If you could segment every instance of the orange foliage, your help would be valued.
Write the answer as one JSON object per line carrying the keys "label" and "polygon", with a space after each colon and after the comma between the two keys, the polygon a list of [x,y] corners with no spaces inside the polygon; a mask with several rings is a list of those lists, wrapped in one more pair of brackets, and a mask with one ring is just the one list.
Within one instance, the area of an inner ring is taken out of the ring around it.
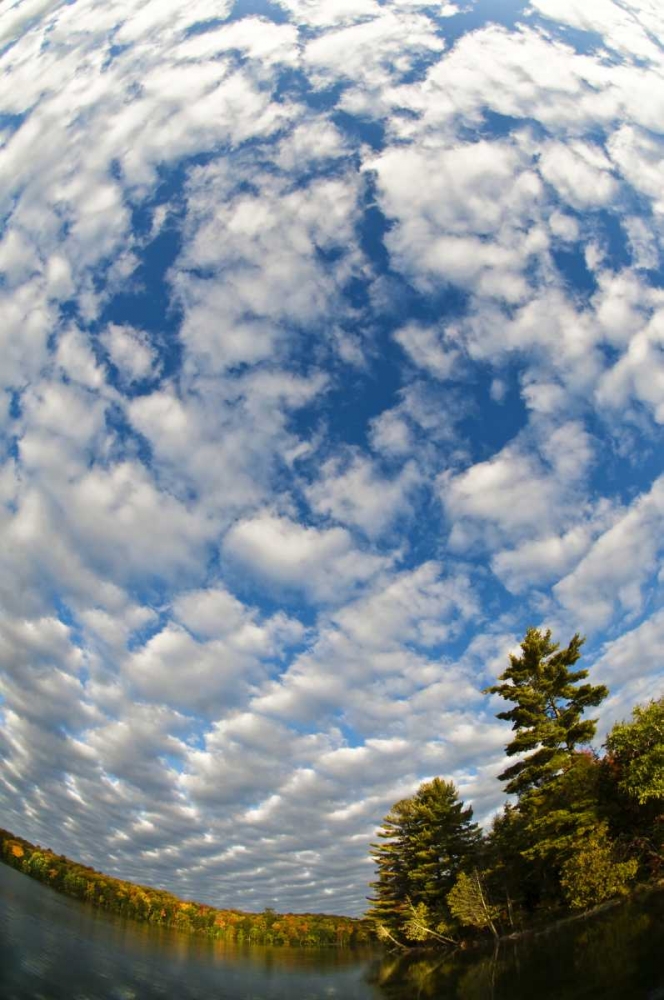
{"label": "orange foliage", "polygon": [[48,881],[56,889],[104,908],[143,921],[158,923],[163,926],[173,926],[190,933],[204,934],[221,940],[295,946],[330,946],[341,947],[368,942],[370,931],[368,922],[319,914],[277,914],[271,910],[260,913],[243,913],[236,910],[221,910],[207,905],[179,899],[166,891],[150,888],[107,876],[47,850],[43,850],[0,828],[0,859],[38,880]]}

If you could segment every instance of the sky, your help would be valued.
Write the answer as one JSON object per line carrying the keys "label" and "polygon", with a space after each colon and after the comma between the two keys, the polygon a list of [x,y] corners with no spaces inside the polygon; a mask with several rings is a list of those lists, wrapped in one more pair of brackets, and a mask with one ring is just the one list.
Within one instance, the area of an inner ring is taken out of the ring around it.
{"label": "sky", "polygon": [[511,730],[494,716],[502,705],[481,691],[499,675],[528,627],[550,628],[562,644],[581,631],[591,680],[612,690],[599,712],[598,750],[609,725],[664,689],[664,569],[664,271],[664,12],[660,0],[437,0],[7,0],[0,16],[0,825],[102,870],[220,906],[361,914],[373,873],[368,847],[390,806],[436,774],[453,781],[484,823],[505,801],[498,775]]}

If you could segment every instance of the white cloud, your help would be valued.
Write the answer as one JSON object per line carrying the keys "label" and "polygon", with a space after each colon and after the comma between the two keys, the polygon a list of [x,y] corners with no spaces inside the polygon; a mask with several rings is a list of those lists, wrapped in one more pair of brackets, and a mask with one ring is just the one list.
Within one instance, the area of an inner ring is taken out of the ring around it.
{"label": "white cloud", "polygon": [[471,617],[478,609],[468,580],[462,576],[447,578],[441,575],[441,567],[435,563],[423,563],[417,570],[396,575],[385,585],[375,587],[372,592],[335,613],[332,618],[353,640],[366,647],[384,648],[396,643],[412,643],[424,647],[435,646],[448,638],[454,631],[455,623]]}
{"label": "white cloud", "polygon": [[2,372],[0,383],[3,388],[23,384],[38,376],[48,357],[47,346],[49,333],[55,323],[55,311],[47,300],[38,282],[29,282],[12,294],[4,293],[0,288],[0,307],[4,316],[0,334],[0,348],[3,358]]}
{"label": "white cloud", "polygon": [[389,563],[387,559],[359,551],[354,547],[350,533],[342,528],[319,529],[303,526],[285,517],[280,517],[266,512],[250,519],[238,522],[226,535],[223,546],[223,554],[268,583],[295,589],[311,600],[339,602],[357,584],[368,580]]}
{"label": "white cloud", "polygon": [[322,161],[339,158],[349,153],[349,148],[341,132],[329,121],[310,118],[299,124],[280,141],[275,157],[275,161],[283,171],[299,171],[304,164],[310,168],[317,165]]}
{"label": "white cloud", "polygon": [[86,743],[95,756],[95,762],[105,775],[125,781],[139,789],[142,793],[172,799],[175,791],[172,771],[162,758],[167,755],[171,758],[182,758],[185,752],[185,745],[173,733],[183,728],[184,719],[179,714],[159,706],[140,704],[123,706],[123,717],[95,727],[88,736]]}
{"label": "white cloud", "polygon": [[[170,623],[124,661],[123,674],[142,696],[157,702],[219,718],[247,698],[251,685],[262,679],[266,672],[264,661],[280,655],[284,646],[300,638],[302,630],[280,615],[261,624],[248,614],[234,628],[231,622],[221,637],[199,642],[186,630],[174,623]],[[191,613],[185,616],[191,621]]]}
{"label": "white cloud", "polygon": [[23,0],[23,2],[16,3],[5,9],[0,18],[0,42],[4,43],[13,41],[34,24],[38,23],[40,17],[45,14],[60,6],[52,0]]}
{"label": "white cloud", "polygon": [[[596,671],[615,688],[604,721],[657,689],[662,521],[660,480],[645,494],[638,450],[661,416],[661,293],[652,282],[661,240],[661,126],[664,96],[659,57],[650,59],[663,28],[657,2],[539,1],[528,26],[469,29],[447,50],[440,18],[459,12],[455,5],[414,0],[282,0],[288,23],[274,23],[213,0],[52,4],[23,0],[0,14],[2,79],[0,146],[2,421],[0,463],[0,665],[4,825],[116,874],[231,905],[359,912],[364,904],[368,845],[389,806],[434,773],[453,778],[483,816],[499,806],[503,727],[478,689],[500,672],[524,625],[548,616],[557,627],[599,627]],[[624,507],[612,486],[614,437],[623,450],[628,430],[635,442],[623,488],[637,498]],[[620,216],[633,261],[616,269],[600,208]],[[606,48],[575,52],[546,14],[563,24],[601,31]],[[560,268],[583,254],[591,273],[582,289]],[[457,284],[455,319],[445,315],[449,284]],[[449,539],[438,522],[437,492],[448,516]],[[369,250],[382,239],[390,260]]]}
{"label": "white cloud", "polygon": [[407,326],[399,328],[394,335],[395,339],[414,363],[441,380],[447,379],[451,376],[458,358],[457,352],[444,344],[444,339],[441,335],[441,331],[410,322]]}
{"label": "white cloud", "polygon": [[554,583],[566,576],[588,551],[597,535],[601,533],[611,519],[611,511],[601,507],[590,518],[574,525],[562,534],[550,534],[525,541],[513,549],[503,549],[493,556],[491,562],[492,569],[509,590],[515,593],[527,594],[531,587]]}
{"label": "white cloud", "polygon": [[497,364],[509,356],[528,358],[521,375],[523,397],[529,409],[537,413],[557,415],[564,420],[573,399],[585,399],[592,391],[605,365],[605,359],[599,348],[604,333],[592,311],[582,306],[560,288],[545,285],[518,308],[506,309],[480,301],[469,315],[456,323],[450,332],[473,358]]}
{"label": "white cloud", "polygon": [[100,336],[100,339],[107,349],[112,362],[119,370],[123,381],[127,384],[153,376],[156,372],[157,366],[157,358],[154,348],[150,345],[148,337],[144,332],[125,326],[110,324]]}
{"label": "white cloud", "polygon": [[407,463],[396,477],[387,477],[367,458],[356,454],[347,461],[339,458],[330,459],[323,465],[317,478],[305,491],[309,503],[317,513],[329,516],[340,523],[360,528],[369,537],[379,537],[400,515],[409,514],[412,509],[412,495],[420,481],[420,474],[414,463]]}
{"label": "white cloud", "polygon": [[466,459],[464,443],[457,425],[469,414],[470,404],[463,392],[452,390],[442,393],[441,389],[422,382],[411,382],[400,393],[397,405],[380,413],[371,423],[371,442],[375,450],[391,458],[417,455],[421,451],[421,459],[425,466],[435,468],[439,458],[434,454],[443,449],[457,462]]}
{"label": "white cloud", "polygon": [[241,53],[244,57],[256,61],[260,64],[270,66],[276,63],[291,65],[297,62],[297,28],[290,24],[280,24],[258,17],[248,17],[191,37],[175,48],[175,58],[193,60],[198,64],[199,60],[213,58],[223,53],[234,51]]}
{"label": "white cloud", "polygon": [[653,227],[640,217],[632,216],[624,219],[623,224],[628,240],[635,268],[640,269],[656,270],[659,265],[660,256],[657,244],[657,239]]}
{"label": "white cloud", "polygon": [[621,411],[634,399],[650,410],[655,421],[659,424],[664,424],[664,310],[660,309],[645,327],[632,336],[624,353],[614,365],[601,378],[596,391],[596,397],[599,404],[607,409]]}
{"label": "white cloud", "polygon": [[591,442],[585,430],[579,424],[569,423],[554,430],[541,448],[548,466],[531,453],[515,445],[509,445],[490,460],[478,463],[460,473],[446,472],[439,479],[440,495],[452,527],[449,543],[454,551],[461,551],[482,538],[491,548],[506,542],[513,543],[549,533],[553,527],[563,525],[576,510],[579,498],[577,490],[586,472],[592,456]]}
{"label": "white cloud", "polygon": [[662,194],[662,186],[664,182],[664,172],[663,159],[664,143],[660,137],[630,124],[624,124],[610,136],[608,144],[609,153],[617,168],[627,181],[639,192],[651,200],[653,209],[659,216],[664,215],[664,198]]}
{"label": "white cloud", "polygon": [[[664,688],[664,679],[662,667],[661,650],[664,639],[664,611],[657,611],[636,627],[625,632],[617,638],[604,644],[600,655],[593,664],[593,674],[612,687],[618,687],[628,680],[639,680],[644,682],[644,689],[653,684],[660,688]],[[656,691],[652,689],[652,697],[656,697]]]}
{"label": "white cloud", "polygon": [[427,18],[416,13],[397,13],[383,6],[378,15],[351,25],[328,31],[309,41],[304,50],[303,63],[315,85],[322,87],[338,80],[351,81],[356,93],[352,108],[356,112],[362,108],[370,111],[370,93],[387,85],[394,78],[398,79],[409,71],[422,56],[441,52],[445,43],[436,32],[434,24]]}
{"label": "white cloud", "polygon": [[324,376],[299,377],[289,371],[261,370],[231,380],[208,383],[206,393],[197,392],[195,381],[188,380],[190,388],[180,397],[171,386],[134,399],[128,404],[127,411],[132,424],[151,443],[154,464],[165,481],[179,496],[194,492],[200,499],[200,514],[213,518],[219,530],[226,526],[229,519],[248,506],[259,504],[268,492],[270,480],[283,455],[298,448],[300,440],[286,430],[289,414],[316,398],[324,387]]}
{"label": "white cloud", "polygon": [[640,280],[633,270],[627,269],[619,272],[597,270],[596,274],[598,289],[592,299],[592,305],[598,322],[607,341],[618,347],[628,346],[632,338],[645,324],[652,307],[662,298],[651,287]]}
{"label": "white cloud", "polygon": [[574,570],[554,587],[554,593],[560,602],[590,628],[607,624],[613,613],[620,612],[635,615],[642,610],[645,589],[659,565],[664,509],[664,482],[660,477],[653,485],[650,491],[639,496],[620,518],[599,537],[585,557]]}
{"label": "white cloud", "polygon": [[59,516],[60,530],[66,532],[77,550],[85,554],[86,560],[92,567],[119,580],[181,572],[185,574],[196,572],[213,530],[210,524],[174,497],[158,490],[142,465],[136,462],[124,461],[108,469],[96,468],[87,471],[71,485],[59,487],[57,492],[66,503],[66,508]]}
{"label": "white cloud", "polygon": [[70,379],[83,385],[90,389],[101,389],[105,383],[103,373],[98,365],[88,340],[82,332],[72,327],[59,338],[56,356],[56,361],[63,374]]}
{"label": "white cloud", "polygon": [[584,127],[607,126],[625,117],[656,131],[664,100],[664,83],[657,66],[613,65],[590,54],[578,54],[569,46],[532,29],[523,27],[510,30],[494,24],[463,35],[446,58],[437,61],[430,69],[425,87],[414,85],[389,93],[392,108],[401,106],[420,113],[417,121],[401,117],[394,122],[395,129],[406,135],[426,135],[434,130],[451,126],[457,120],[480,123],[486,108],[517,119],[537,120],[549,129],[571,129],[575,135]]}
{"label": "white cloud", "polygon": [[316,27],[329,27],[363,20],[380,14],[381,10],[376,0],[331,0],[323,6],[316,0],[281,0],[280,5],[289,11],[297,23],[310,25]]}
{"label": "white cloud", "polygon": [[[664,28],[664,20],[653,5],[638,3],[621,4],[608,0],[531,0],[531,7],[543,16],[581,30],[597,33],[609,47],[626,55],[657,61],[661,60],[661,50],[649,36],[648,31],[656,33],[656,27]],[[650,7],[649,24],[643,25],[640,15]]]}
{"label": "white cloud", "polygon": [[607,205],[616,199],[618,188],[615,178],[611,175],[611,165],[603,151],[599,147],[580,142],[572,143],[550,142],[543,147],[539,163],[539,169],[545,180],[555,188],[561,198],[574,208],[580,211]]}
{"label": "white cloud", "polygon": [[[329,324],[329,315],[343,310],[338,291],[360,263],[353,232],[357,217],[358,180],[346,172],[340,177],[317,179],[297,188],[262,171],[253,176],[255,192],[235,192],[236,183],[246,180],[216,166],[194,173],[190,189],[186,250],[177,261],[174,279],[176,293],[185,311],[181,334],[188,353],[187,364],[215,371],[243,364],[255,364],[288,348],[297,329],[307,324]],[[279,146],[281,157],[296,156],[298,140],[296,133]],[[218,280],[202,280],[189,272],[194,269],[213,273]],[[341,252],[335,264],[323,262],[320,253]]]}
{"label": "white cloud", "polygon": [[173,605],[175,616],[189,631],[207,638],[218,637],[241,628],[247,618],[247,611],[242,603],[225,589],[217,588],[190,591],[179,594]]}
{"label": "white cloud", "polygon": [[508,143],[480,141],[446,147],[393,147],[365,163],[365,169],[375,172],[383,211],[395,224],[385,241],[395,264],[420,287],[429,290],[441,280],[475,288],[488,295],[518,301],[527,292],[523,274],[531,251],[535,250],[541,237],[529,238],[541,191],[540,181],[514,146]]}

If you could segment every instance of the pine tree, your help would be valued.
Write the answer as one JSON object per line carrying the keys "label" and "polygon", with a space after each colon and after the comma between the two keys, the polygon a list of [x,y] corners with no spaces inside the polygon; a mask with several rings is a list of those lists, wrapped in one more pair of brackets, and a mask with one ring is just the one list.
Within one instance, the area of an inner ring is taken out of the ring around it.
{"label": "pine tree", "polygon": [[372,845],[372,856],[376,864],[378,878],[371,886],[374,891],[369,915],[378,924],[395,933],[401,932],[412,916],[414,908],[424,905],[433,923],[433,929],[448,917],[446,897],[461,870],[471,864],[480,840],[479,828],[472,820],[472,809],[461,802],[455,784],[436,778],[420,787],[414,796],[396,803],[385,818],[378,835],[382,842]]}
{"label": "pine tree", "polygon": [[507,792],[522,795],[530,790],[540,788],[566,768],[578,747],[587,745],[595,734],[596,720],[580,718],[587,708],[597,706],[609,693],[604,685],[579,684],[589,675],[585,669],[575,671],[571,669],[579,659],[583,639],[576,633],[566,648],[561,650],[558,644],[551,641],[551,630],[544,632],[530,628],[521,644],[521,656],[510,654],[510,665],[499,678],[500,683],[487,689],[486,693],[496,694],[514,703],[514,707],[498,714],[498,718],[511,721],[516,735],[506,748],[508,757],[518,755],[522,758],[506,769],[498,778],[506,783]]}

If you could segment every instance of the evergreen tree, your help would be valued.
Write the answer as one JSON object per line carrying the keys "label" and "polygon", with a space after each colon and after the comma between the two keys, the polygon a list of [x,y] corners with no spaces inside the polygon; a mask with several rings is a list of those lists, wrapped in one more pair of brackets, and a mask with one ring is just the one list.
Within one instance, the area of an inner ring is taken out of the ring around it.
{"label": "evergreen tree", "polygon": [[506,769],[498,778],[506,783],[507,792],[521,794],[540,787],[559,774],[568,764],[577,747],[588,744],[595,733],[596,720],[581,718],[587,708],[597,706],[609,693],[604,685],[579,684],[588,676],[588,670],[571,670],[580,657],[580,649],[584,640],[577,633],[564,650],[551,641],[551,630],[544,632],[530,628],[521,644],[521,656],[510,654],[510,665],[499,678],[500,683],[488,688],[486,693],[497,694],[515,705],[511,709],[498,713],[498,717],[512,722],[516,734],[505,750],[509,757],[518,755],[522,758]]}
{"label": "evergreen tree", "polygon": [[372,845],[372,856],[377,867],[377,879],[371,886],[374,891],[369,915],[377,923],[395,933],[401,932],[412,917],[414,909],[424,906],[431,919],[433,931],[447,920],[448,914],[445,900],[459,873],[472,862],[481,837],[477,824],[472,822],[472,808],[464,806],[453,783],[436,778],[430,782],[421,785],[416,794],[395,804],[386,817],[378,834],[382,842]]}

